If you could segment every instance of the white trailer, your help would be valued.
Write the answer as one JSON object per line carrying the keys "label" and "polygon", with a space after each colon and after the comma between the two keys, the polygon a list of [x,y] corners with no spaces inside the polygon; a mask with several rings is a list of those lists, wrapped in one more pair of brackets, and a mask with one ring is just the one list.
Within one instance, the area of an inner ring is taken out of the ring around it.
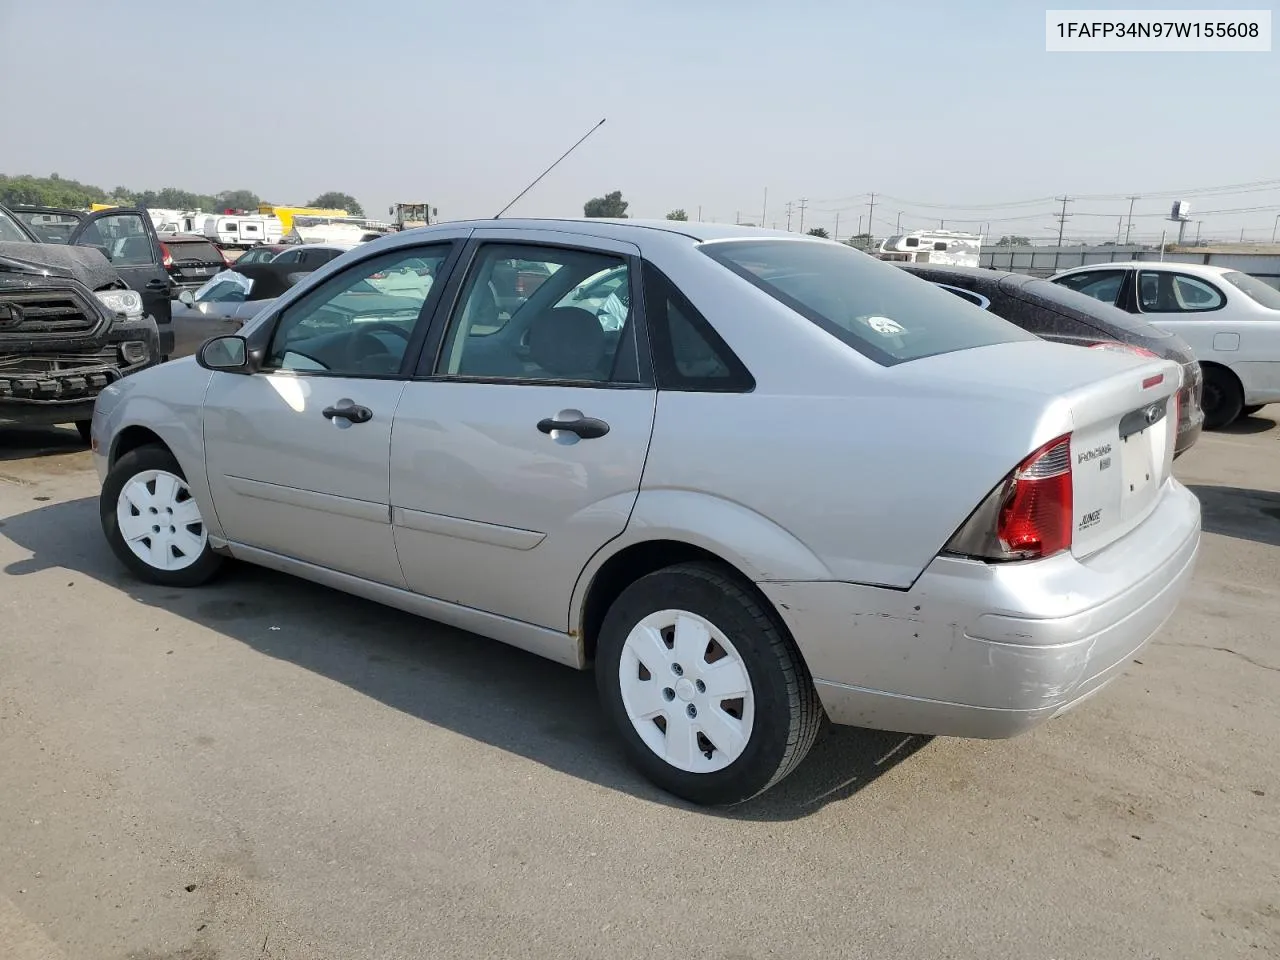
{"label": "white trailer", "polygon": [[225,247],[244,249],[264,243],[271,244],[279,243],[283,233],[281,221],[277,217],[256,215],[214,215],[205,219],[200,232],[220,246]]}
{"label": "white trailer", "polygon": [[882,260],[929,263],[945,265],[978,267],[980,262],[982,236],[978,234],[938,229],[940,230],[919,230],[891,237],[881,242],[876,255]]}

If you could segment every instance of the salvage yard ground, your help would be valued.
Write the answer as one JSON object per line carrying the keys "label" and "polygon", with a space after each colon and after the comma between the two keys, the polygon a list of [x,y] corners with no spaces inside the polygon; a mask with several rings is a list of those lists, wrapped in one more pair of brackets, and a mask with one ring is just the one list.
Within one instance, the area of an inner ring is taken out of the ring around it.
{"label": "salvage yard ground", "polygon": [[596,706],[591,678],[485,640],[268,572],[240,566],[211,588],[183,593],[133,582],[110,554],[98,528],[95,474],[73,431],[0,432],[0,955],[7,960],[133,960],[560,958],[966,957],[999,958],[1258,958],[1280,954],[1280,405],[1218,434],[1206,434],[1175,471],[1203,500],[1205,536],[1194,584],[1172,622],[1116,683],[1078,710],[1011,742],[973,742],[850,731],[828,733],[798,772],[760,800],[729,812],[692,809],[655,791],[627,767]]}

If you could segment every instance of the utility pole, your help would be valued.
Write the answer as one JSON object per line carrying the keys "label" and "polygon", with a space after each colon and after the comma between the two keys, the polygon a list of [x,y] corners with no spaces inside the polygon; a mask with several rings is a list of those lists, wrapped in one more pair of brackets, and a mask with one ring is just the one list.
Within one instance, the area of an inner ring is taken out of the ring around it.
{"label": "utility pole", "polygon": [[699,204],[697,218],[698,222],[702,222],[702,206]]}
{"label": "utility pole", "polygon": [[839,222],[840,214],[838,210],[836,213],[834,230],[833,231],[832,239],[838,240],[839,226]]}
{"label": "utility pole", "polygon": [[1121,234],[1124,222],[1124,218],[1120,217],[1118,220],[1117,233],[1116,240],[1116,244],[1119,245]]}
{"label": "utility pole", "polygon": [[808,202],[807,199],[802,198],[799,202],[800,214],[799,230],[803,233],[804,231],[804,222],[805,210]]}
{"label": "utility pole", "polygon": [[1128,224],[1125,233],[1125,244],[1128,245],[1130,241],[1134,203],[1140,196],[1131,196],[1127,198],[1130,200],[1130,204],[1128,216]]}
{"label": "utility pole", "polygon": [[940,218],[939,223],[939,228],[940,230],[945,229],[945,220]]}
{"label": "utility pole", "polygon": [[[1196,244],[1198,246],[1200,242],[1201,231],[1201,227],[1202,221],[1197,221]],[[1273,232],[1273,239],[1274,237],[1274,230]]]}
{"label": "utility pole", "polygon": [[863,232],[862,228],[863,220],[863,216],[859,214],[858,222],[858,226],[857,235],[861,236]]}
{"label": "utility pole", "polygon": [[793,201],[787,201],[785,206],[786,220],[786,228],[787,232],[791,232],[791,221]]}
{"label": "utility pole", "polygon": [[1069,216],[1066,211],[1070,198],[1065,196],[1054,198],[1062,202],[1062,213],[1056,216],[1059,222],[1057,245],[1055,252],[1053,269],[1055,274],[1057,272],[1065,227],[1065,223]]}
{"label": "utility pole", "polygon": [[762,206],[762,213],[760,222],[760,226],[763,228],[767,219],[767,204],[768,190],[766,186],[764,190],[764,198]]}
{"label": "utility pole", "polygon": [[740,211],[735,211],[735,225],[740,225],[741,223],[740,215]]}
{"label": "utility pole", "polygon": [[900,210],[897,214],[896,229],[896,233],[900,235],[902,230],[901,225],[901,219],[902,213]]}
{"label": "utility pole", "polygon": [[870,195],[870,203],[868,215],[868,232],[874,235],[874,220],[875,194],[873,191]]}
{"label": "utility pole", "polygon": [[[1273,224],[1272,243],[1276,243],[1277,229],[1280,228],[1280,214],[1277,215]],[[1197,235],[1197,241],[1198,239],[1198,233]]]}

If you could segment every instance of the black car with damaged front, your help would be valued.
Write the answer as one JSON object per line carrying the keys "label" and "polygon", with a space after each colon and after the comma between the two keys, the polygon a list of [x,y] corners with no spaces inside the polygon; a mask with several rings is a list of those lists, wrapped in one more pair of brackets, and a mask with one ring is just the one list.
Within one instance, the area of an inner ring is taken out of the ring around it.
{"label": "black car with damaged front", "polygon": [[1121,349],[1175,361],[1183,368],[1183,384],[1178,393],[1178,429],[1174,457],[1186,452],[1199,438],[1205,419],[1202,407],[1203,373],[1189,345],[1181,337],[1158,328],[1125,311],[1049,281],[1022,274],[980,268],[921,263],[895,263],[900,268],[934,284],[1044,339],[1098,349]]}
{"label": "black car with damaged front", "polygon": [[157,363],[161,352],[155,319],[143,314],[140,296],[128,288],[104,257],[93,249],[0,241],[0,423],[31,425],[75,424],[87,441],[94,403],[102,389],[123,377]]}

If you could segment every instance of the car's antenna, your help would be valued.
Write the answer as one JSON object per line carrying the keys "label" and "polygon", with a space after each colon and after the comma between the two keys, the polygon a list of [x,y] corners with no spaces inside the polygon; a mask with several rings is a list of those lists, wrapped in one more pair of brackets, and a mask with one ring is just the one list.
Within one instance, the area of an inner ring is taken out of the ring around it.
{"label": "car's antenna", "polygon": [[607,118],[603,118],[595,125],[581,138],[523,190],[509,203],[496,214],[493,219],[498,219],[553,169],[606,122]]}

